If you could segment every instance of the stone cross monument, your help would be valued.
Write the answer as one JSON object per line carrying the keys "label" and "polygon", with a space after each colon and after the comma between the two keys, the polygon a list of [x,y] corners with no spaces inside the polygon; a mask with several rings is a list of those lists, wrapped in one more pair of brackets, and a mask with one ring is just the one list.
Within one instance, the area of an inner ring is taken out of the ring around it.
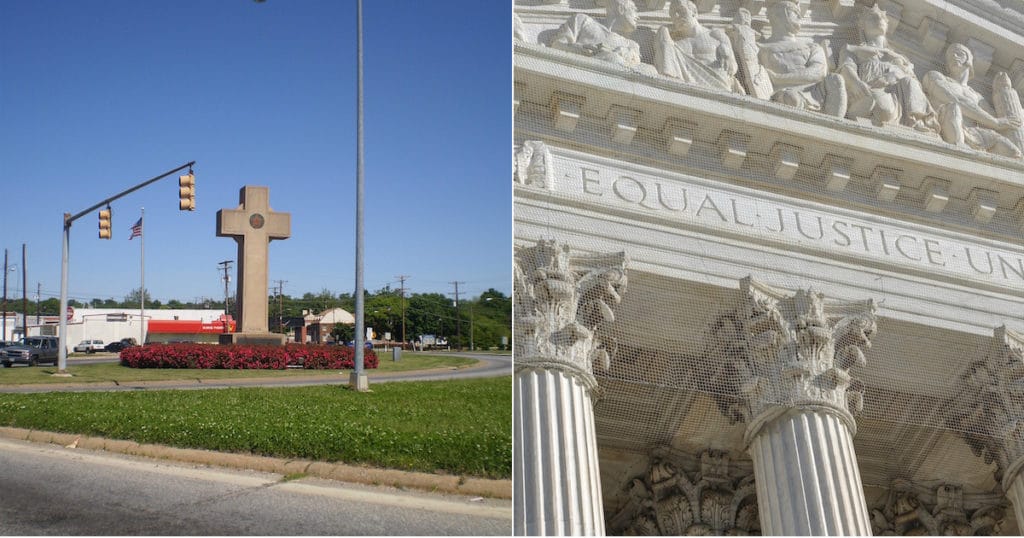
{"label": "stone cross monument", "polygon": [[269,203],[269,188],[260,186],[244,186],[240,191],[240,205],[235,209],[223,209],[217,211],[217,237],[233,237],[238,246],[237,263],[237,288],[236,295],[238,319],[237,323],[238,333],[221,336],[221,343],[284,343],[284,335],[269,333],[268,325],[268,245],[271,240],[290,238],[290,214],[271,210]]}

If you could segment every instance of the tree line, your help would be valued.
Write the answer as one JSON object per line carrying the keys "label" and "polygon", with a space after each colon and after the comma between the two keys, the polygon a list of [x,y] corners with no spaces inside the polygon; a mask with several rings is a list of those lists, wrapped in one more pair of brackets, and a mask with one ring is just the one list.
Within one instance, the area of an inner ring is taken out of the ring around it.
{"label": "tree line", "polygon": [[[413,341],[420,335],[428,334],[446,338],[453,347],[469,348],[471,343],[478,349],[502,347],[502,336],[510,343],[512,308],[511,298],[492,288],[473,298],[461,298],[458,305],[449,297],[441,293],[410,293],[404,297],[405,327],[405,341]],[[272,332],[288,331],[289,321],[307,314],[317,314],[332,308],[341,308],[354,313],[355,301],[351,293],[335,293],[325,288],[318,293],[306,292],[302,296],[268,295],[269,311],[268,326]],[[392,340],[402,341],[403,299],[399,290],[387,287],[375,292],[367,291],[364,297],[364,325],[373,329],[378,338],[384,338],[385,333],[390,333]],[[146,289],[145,304],[147,310],[164,309],[201,309],[224,310],[224,300],[204,299],[191,301],[169,300],[165,302],[152,299]],[[68,305],[74,307],[140,309],[141,290],[137,288],[127,294],[122,301],[95,298],[87,302],[69,299]],[[38,302],[28,301],[27,315],[57,315],[60,301],[55,297]],[[21,314],[22,300],[8,297],[6,311]],[[338,337],[351,340],[351,327],[338,327]],[[234,302],[229,298],[228,311],[233,312]]]}

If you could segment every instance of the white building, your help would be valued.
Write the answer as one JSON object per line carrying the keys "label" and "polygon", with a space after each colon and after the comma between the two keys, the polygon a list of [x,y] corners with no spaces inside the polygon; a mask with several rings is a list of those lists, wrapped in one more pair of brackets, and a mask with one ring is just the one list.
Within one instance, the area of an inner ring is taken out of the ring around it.
{"label": "white building", "polygon": [[[85,339],[98,339],[106,343],[118,341],[124,338],[133,338],[139,342],[150,341],[149,322],[154,320],[201,322],[208,325],[220,323],[224,312],[220,310],[186,309],[145,309],[145,323],[140,325],[140,309],[100,308],[73,308],[67,324],[67,341],[69,349]],[[57,336],[59,319],[54,316],[44,316],[37,325],[34,316],[30,315],[28,319],[28,335],[48,335]],[[18,329],[20,333],[21,315],[17,317]]]}
{"label": "white building", "polygon": [[515,469],[516,534],[1018,534],[1024,527],[1024,176],[1020,97],[1024,82],[1024,5],[1014,0],[696,0],[516,0],[514,10]]}

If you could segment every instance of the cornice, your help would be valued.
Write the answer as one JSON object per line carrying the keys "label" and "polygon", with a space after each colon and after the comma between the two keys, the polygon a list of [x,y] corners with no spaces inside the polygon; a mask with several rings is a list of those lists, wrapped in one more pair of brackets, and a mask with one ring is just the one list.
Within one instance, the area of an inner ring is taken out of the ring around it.
{"label": "cornice", "polygon": [[[880,212],[917,218],[934,216],[988,234],[1017,237],[1024,229],[1024,161],[960,148],[904,127],[880,127],[793,108],[747,96],[719,92],[660,77],[649,76],[607,63],[536,45],[517,43],[514,48],[516,132],[563,140],[566,145],[603,146],[625,160],[668,163],[686,169],[708,168],[712,177],[724,170],[742,179],[771,185],[772,189],[800,197],[841,201],[855,191]],[[716,162],[706,162],[707,152],[691,154],[690,148],[708,145]],[[755,160],[769,172],[757,174],[748,172]]]}

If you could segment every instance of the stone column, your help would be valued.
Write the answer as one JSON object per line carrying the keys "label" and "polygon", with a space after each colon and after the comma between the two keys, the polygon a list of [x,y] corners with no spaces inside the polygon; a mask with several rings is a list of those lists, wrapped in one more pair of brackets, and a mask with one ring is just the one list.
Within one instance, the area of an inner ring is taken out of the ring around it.
{"label": "stone column", "polygon": [[732,317],[732,323],[717,323],[709,353],[717,353],[728,361],[721,377],[725,385],[721,393],[733,396],[719,398],[720,407],[732,420],[748,422],[745,438],[753,462],[762,534],[767,535],[871,535],[870,521],[852,439],[857,427],[852,414],[862,407],[862,386],[848,374],[851,366],[866,364],[861,348],[868,348],[875,327],[873,302],[825,302],[822,294],[803,290],[789,296],[746,278],[741,283],[742,299],[740,308]]}
{"label": "stone column", "polygon": [[995,329],[991,346],[983,358],[970,364],[961,378],[960,390],[950,401],[947,424],[965,440],[977,456],[983,457],[986,463],[996,462],[997,466],[996,475],[1012,504],[1018,527],[1024,529],[1024,459],[1024,335],[1010,330],[1004,326]]}
{"label": "stone column", "polygon": [[592,371],[595,359],[606,369],[611,357],[601,337],[602,328],[613,320],[612,306],[618,304],[626,283],[624,254],[589,256],[570,256],[568,248],[551,241],[541,241],[536,246],[517,250],[515,258],[514,411],[514,531],[516,535],[604,535],[604,522],[593,408],[597,383]]}

